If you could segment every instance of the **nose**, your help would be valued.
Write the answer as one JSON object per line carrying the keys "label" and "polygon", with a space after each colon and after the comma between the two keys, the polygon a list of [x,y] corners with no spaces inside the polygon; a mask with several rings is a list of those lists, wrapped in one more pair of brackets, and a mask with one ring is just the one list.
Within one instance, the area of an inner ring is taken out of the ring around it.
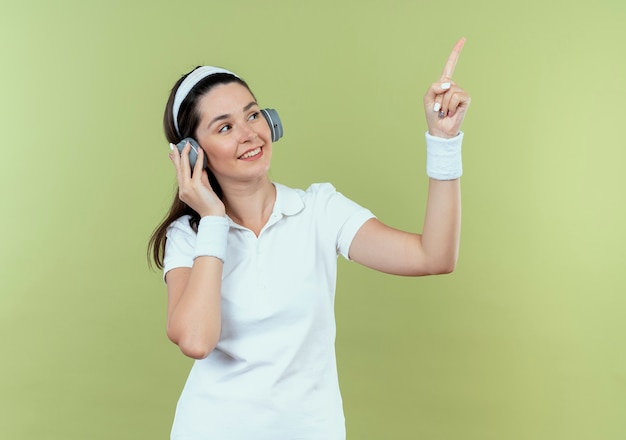
{"label": "nose", "polygon": [[256,139],[257,135],[257,133],[247,124],[244,124],[240,125],[240,143],[244,143]]}

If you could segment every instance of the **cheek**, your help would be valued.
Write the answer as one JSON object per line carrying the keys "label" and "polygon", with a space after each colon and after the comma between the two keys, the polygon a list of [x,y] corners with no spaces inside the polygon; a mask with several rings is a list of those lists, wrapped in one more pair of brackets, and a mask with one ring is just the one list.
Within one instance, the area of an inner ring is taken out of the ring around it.
{"label": "cheek", "polygon": [[214,167],[219,167],[226,159],[230,159],[231,156],[228,149],[223,147],[209,146],[211,147],[204,148],[205,154],[208,164],[209,168],[213,170]]}
{"label": "cheek", "polygon": [[267,170],[265,171],[269,170],[272,158],[273,146],[271,142],[265,146],[264,149],[264,161],[265,159],[267,166]]}
{"label": "cheek", "polygon": [[272,140],[271,130],[267,122],[264,124],[263,125],[263,136],[270,141]]}

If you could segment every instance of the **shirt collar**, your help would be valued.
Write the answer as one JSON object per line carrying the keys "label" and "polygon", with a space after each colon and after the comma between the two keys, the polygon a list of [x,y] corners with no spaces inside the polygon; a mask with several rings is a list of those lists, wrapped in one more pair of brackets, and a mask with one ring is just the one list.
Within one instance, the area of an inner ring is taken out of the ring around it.
{"label": "shirt collar", "polygon": [[273,183],[276,189],[276,199],[273,211],[274,214],[280,214],[288,216],[297,214],[299,212],[304,208],[304,203],[298,191],[278,183],[274,182]]}
{"label": "shirt collar", "polygon": [[[293,189],[278,183],[272,182],[276,189],[276,198],[272,214],[264,228],[264,229],[279,221],[284,216],[289,216],[297,214],[304,208],[304,202],[298,190]],[[237,229],[245,230],[246,228],[236,223],[227,215],[230,226]]]}

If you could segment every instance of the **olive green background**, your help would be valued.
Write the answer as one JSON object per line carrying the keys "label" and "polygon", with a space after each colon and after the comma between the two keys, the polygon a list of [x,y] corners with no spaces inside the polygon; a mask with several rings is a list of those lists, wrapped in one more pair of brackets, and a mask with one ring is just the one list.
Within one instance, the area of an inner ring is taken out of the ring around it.
{"label": "olive green background", "polygon": [[385,439],[626,439],[626,287],[624,166],[626,4],[622,0],[505,2],[453,0],[445,2],[344,0],[292,1],[1,1],[0,14],[1,160],[0,437],[4,439],[168,439],[175,404],[191,364],[165,336],[166,292],[159,273],[147,269],[145,250],[148,237],[170,204],[175,180],[160,122],[168,92],[180,75],[201,63],[228,67],[247,79],[262,105],[278,108],[285,126],[285,138],[275,145],[272,178],[295,188],[326,180],[395,227],[420,231],[426,194],[422,94],[438,76],[455,41],[465,35],[468,39],[454,77],[474,98],[465,122],[462,251],[455,274],[415,279],[389,277],[341,260],[337,300],[337,350],[349,440]]}

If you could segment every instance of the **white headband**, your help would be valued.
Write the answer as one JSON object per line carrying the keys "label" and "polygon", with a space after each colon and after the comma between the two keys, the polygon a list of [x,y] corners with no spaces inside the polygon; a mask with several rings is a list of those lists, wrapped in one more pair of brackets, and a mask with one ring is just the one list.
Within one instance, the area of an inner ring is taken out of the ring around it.
{"label": "white headband", "polygon": [[238,78],[240,78],[232,72],[222,68],[209,66],[203,66],[196,69],[189,74],[187,76],[183,81],[177,90],[173,105],[173,121],[177,132],[180,137],[181,134],[178,125],[177,119],[180,107],[182,103],[194,86],[203,79],[211,75],[222,73],[230,74]]}

